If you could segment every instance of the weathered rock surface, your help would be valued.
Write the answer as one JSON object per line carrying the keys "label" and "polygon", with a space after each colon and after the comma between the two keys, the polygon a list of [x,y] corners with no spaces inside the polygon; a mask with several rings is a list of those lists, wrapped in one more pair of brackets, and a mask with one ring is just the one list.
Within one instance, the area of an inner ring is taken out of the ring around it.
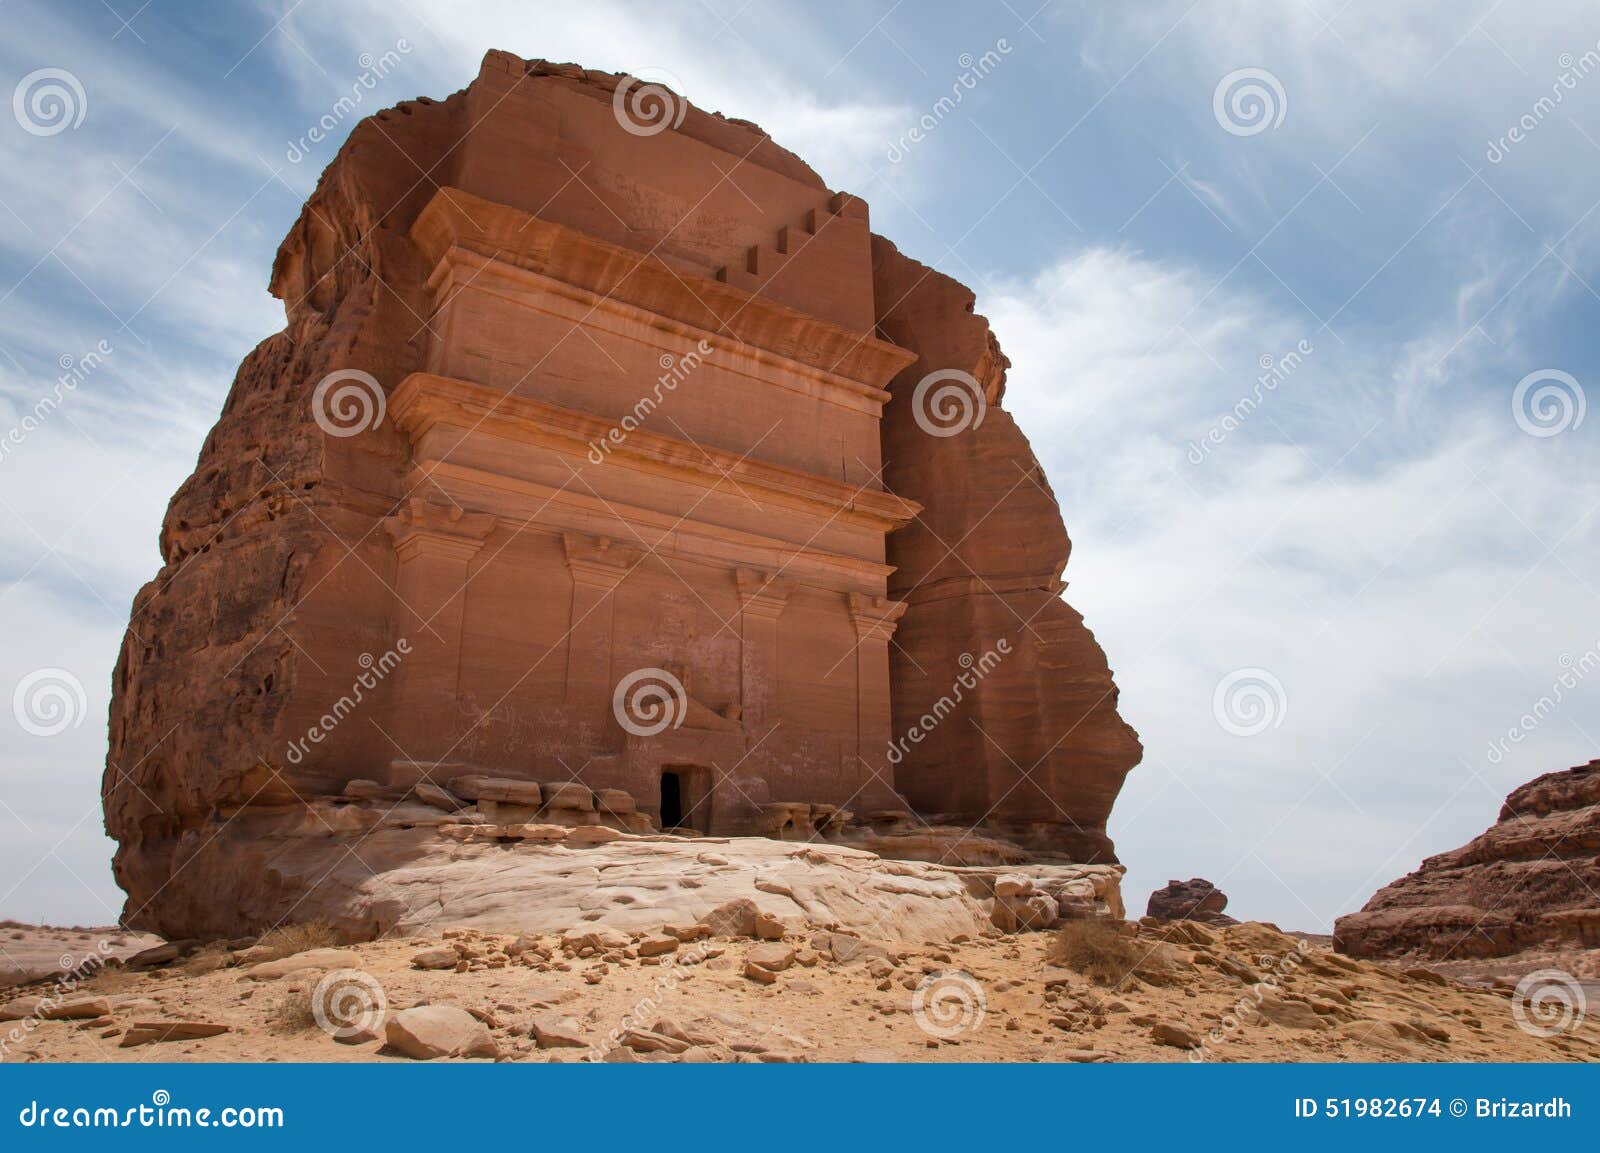
{"label": "weathered rock surface", "polygon": [[385,1044],[404,1055],[418,1059],[485,1057],[498,1057],[498,1046],[486,1025],[466,1010],[450,1005],[425,1005],[398,1011],[389,1017],[385,1027]]}
{"label": "weathered rock surface", "polygon": [[[1071,547],[1056,500],[1024,433],[1001,407],[1008,363],[968,287],[901,254],[886,238],[873,236],[873,255],[879,331],[919,356],[893,383],[883,426],[885,480],[892,490],[923,505],[915,522],[889,537],[890,595],[909,604],[892,652],[894,732],[919,735],[895,765],[895,786],[919,810],[951,823],[986,826],[1015,841],[1087,862],[1116,860],[1104,827],[1124,778],[1143,755],[1136,732],[1117,714],[1117,691],[1106,657],[1079,613],[1060,598]],[[918,396],[918,386],[935,372],[958,372],[946,411],[972,414],[956,435],[929,436],[926,427],[953,427],[938,417],[938,383]]]}
{"label": "weathered rock surface", "polygon": [[155,1043],[198,1040],[222,1035],[230,1031],[230,1026],[221,1023],[202,1021],[149,1021],[133,1023],[122,1036],[118,1047],[126,1048]]}
{"label": "weathered rock surface", "polygon": [[[236,822],[217,833],[235,869],[213,877],[206,891],[193,893],[184,914],[203,926],[228,924],[232,910],[241,907],[327,924],[351,940],[424,933],[441,923],[512,933],[564,933],[600,951],[627,946],[622,930],[676,927],[687,937],[699,921],[718,934],[777,939],[788,929],[842,929],[876,939],[919,941],[977,934],[991,924],[996,878],[1024,874],[1067,918],[1121,916],[1120,865],[1036,865],[1005,867],[958,867],[887,859],[849,846],[829,843],[797,844],[760,838],[693,838],[620,834],[604,844],[589,841],[583,828],[558,830],[566,839],[513,839],[475,824],[390,825],[386,803],[345,801]],[[259,981],[318,970],[357,966],[348,949],[320,948],[245,968],[242,976]],[[445,956],[411,953],[429,967],[446,964]]]}
{"label": "weathered rock surface", "polygon": [[1360,911],[1337,919],[1333,944],[1338,951],[1360,957],[1415,956],[1428,959],[1459,961],[1506,956],[1532,949],[1594,949],[1600,942],[1600,798],[1600,759],[1574,768],[1541,776],[1509,794],[1495,824],[1464,847],[1426,859],[1418,870],[1379,890]]}
{"label": "weathered rock surface", "polygon": [[30,996],[16,999],[0,1007],[0,1021],[25,1019],[33,1016],[41,1020],[74,1019],[93,1019],[111,1013],[111,1003],[104,998],[86,997],[72,997]]}
{"label": "weathered rock surface", "polygon": [[1165,921],[1192,920],[1212,924],[1236,924],[1237,920],[1224,914],[1228,898],[1209,881],[1197,877],[1186,881],[1170,880],[1165,887],[1152,893],[1147,904],[1146,916]]}
{"label": "weathered rock surface", "polygon": [[[247,356],[193,473],[172,499],[161,533],[162,570],[139,592],[114,676],[103,800],[128,924],[176,937],[233,936],[325,913],[354,932],[422,914],[426,886],[475,871],[432,905],[506,911],[531,854],[498,848],[582,826],[595,841],[672,824],[703,833],[757,833],[774,805],[805,805],[814,829],[911,809],[987,838],[929,837],[919,850],[939,862],[1010,864],[1019,847],[1063,860],[1115,863],[1104,823],[1140,743],[1119,716],[1108,662],[1078,614],[1059,599],[1070,543],[1036,458],[1001,403],[1006,360],[965,287],[906,258],[870,230],[866,203],[838,192],[752,125],[692,109],[643,133],[622,122],[624,78],[490,51],[474,84],[444,101],[416,100],[363,121],[351,133],[278,252],[271,279],[288,324]],[[952,437],[923,431],[921,382],[932,372],[966,374],[986,414]],[[631,670],[664,674],[670,710],[661,728],[624,727],[612,699]],[[638,406],[662,367],[694,355],[694,380],[656,420]],[[378,880],[332,863],[331,843],[405,875]],[[417,830],[474,825],[456,845]]]}

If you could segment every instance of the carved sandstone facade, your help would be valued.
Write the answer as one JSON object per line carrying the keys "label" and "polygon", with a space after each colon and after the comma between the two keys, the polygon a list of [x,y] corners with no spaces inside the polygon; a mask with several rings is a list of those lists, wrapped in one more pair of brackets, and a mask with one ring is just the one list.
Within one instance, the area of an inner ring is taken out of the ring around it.
{"label": "carved sandstone facade", "polygon": [[[830,823],[915,807],[1085,861],[1114,860],[1103,823],[1140,746],[1120,717],[1104,655],[1059,595],[1067,538],[1026,442],[999,405],[1006,363],[963,287],[906,259],[870,231],[864,202],[827,189],[811,170],[749,125],[669,102],[667,123],[632,120],[623,78],[490,52],[475,83],[445,102],[415,101],[363,121],[329,167],[280,250],[271,281],[289,324],[248,356],[194,474],[173,499],[163,531],[163,572],[139,594],[116,676],[104,800],[132,922],[181,933],[197,922],[194,868],[223,899],[268,880],[231,877],[210,843],[366,779],[400,790],[471,773],[629,793],[652,822],[720,833],[759,833],[772,806],[805,802]],[[985,389],[986,421],[952,438],[922,434],[910,406],[917,380],[937,369],[959,369]],[[897,765],[890,745],[1002,636],[1015,652]]]}

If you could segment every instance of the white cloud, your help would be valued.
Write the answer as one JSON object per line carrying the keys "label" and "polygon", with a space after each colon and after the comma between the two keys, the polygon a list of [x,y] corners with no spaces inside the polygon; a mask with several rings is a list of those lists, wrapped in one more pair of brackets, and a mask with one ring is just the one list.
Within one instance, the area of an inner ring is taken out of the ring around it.
{"label": "white cloud", "polygon": [[[1075,543],[1068,594],[1108,651],[1122,690],[1123,713],[1141,731],[1151,758],[1131,776],[1112,823],[1135,902],[1173,874],[1225,875],[1239,911],[1313,929],[1361,903],[1373,863],[1398,857],[1385,883],[1429,853],[1458,843],[1494,819],[1495,791],[1587,757],[1576,702],[1510,765],[1486,760],[1486,743],[1560,673],[1559,659],[1600,640],[1574,634],[1575,622],[1596,621],[1593,573],[1600,570],[1600,474],[1578,445],[1538,441],[1520,432],[1503,403],[1479,410],[1460,402],[1477,375],[1498,371],[1470,349],[1448,359],[1425,390],[1387,389],[1419,352],[1352,329],[1343,348],[1328,338],[1197,465],[1185,447],[1249,390],[1262,353],[1280,356],[1306,331],[1300,315],[1190,269],[1119,250],[1087,249],[981,302],[1013,363],[1006,400],[1050,474]],[[1266,667],[1283,682],[1289,706],[1282,726],[1250,739],[1227,734],[1210,715],[1217,681],[1239,667]],[[1388,435],[1402,405],[1411,413],[1403,436]],[[1450,811],[1417,834],[1444,801]],[[1194,818],[1172,824],[1174,807]]]}
{"label": "white cloud", "polygon": [[[402,66],[410,90],[452,91],[472,81],[486,48],[498,48],[532,58],[577,62],[591,69],[632,72],[651,78],[675,78],[682,94],[699,108],[755,122],[779,144],[812,163],[833,188],[864,180],[913,114],[906,104],[871,98],[871,77],[843,60],[833,82],[820,91],[804,78],[818,71],[792,69],[750,43],[738,26],[719,23],[712,8],[697,2],[628,5],[601,0],[578,7],[505,5],[488,0],[463,0],[424,7],[367,1],[335,9],[297,8],[286,22],[301,43],[311,44],[329,76],[317,71],[286,38],[270,46],[301,84],[303,102],[317,108],[344,90],[361,51],[379,52],[404,35],[415,47]],[[814,12],[805,5],[764,12],[765,36],[781,32],[793,59],[810,63],[839,55],[813,27]]]}

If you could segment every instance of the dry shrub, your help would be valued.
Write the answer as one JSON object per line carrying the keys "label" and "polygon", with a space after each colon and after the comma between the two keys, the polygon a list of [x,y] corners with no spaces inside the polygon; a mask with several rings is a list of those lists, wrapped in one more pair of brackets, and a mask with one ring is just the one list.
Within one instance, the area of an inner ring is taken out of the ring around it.
{"label": "dry shrub", "polygon": [[256,945],[272,950],[271,960],[285,957],[315,948],[330,947],[342,944],[342,939],[337,931],[329,924],[320,922],[283,925],[270,930],[259,939]]}
{"label": "dry shrub", "polygon": [[1162,942],[1125,936],[1116,924],[1095,920],[1074,920],[1068,922],[1059,930],[1050,955],[1050,960],[1079,972],[1100,984],[1115,988],[1123,984],[1131,975],[1157,985],[1163,983],[1170,977],[1174,962],[1171,947]]}
{"label": "dry shrub", "polygon": [[268,1014],[268,1023],[273,1032],[285,1034],[302,1033],[318,1027],[313,1010],[313,990],[303,985],[291,985],[271,1008]]}

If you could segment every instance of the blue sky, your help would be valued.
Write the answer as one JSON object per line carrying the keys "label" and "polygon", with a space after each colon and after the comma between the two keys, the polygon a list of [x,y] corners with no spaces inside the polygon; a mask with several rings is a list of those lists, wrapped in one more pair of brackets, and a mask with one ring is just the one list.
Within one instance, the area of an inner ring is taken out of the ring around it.
{"label": "blue sky", "polygon": [[[1169,877],[1206,876],[1223,886],[1237,914],[1313,930],[1361,904],[1374,888],[1486,827],[1511,786],[1600,754],[1600,557],[1596,318],[1600,316],[1600,20],[1578,0],[1523,3],[1351,0],[801,4],[735,0],[568,5],[386,3],[5,2],[0,81],[22,101],[0,120],[0,440],[0,589],[0,684],[7,696],[39,669],[69,672],[65,730],[42,737],[0,708],[0,917],[104,923],[119,909],[97,807],[110,673],[134,591],[158,569],[157,535],[166,500],[190,469],[242,355],[283,322],[266,288],[273,252],[349,125],[294,162],[291,146],[347,92],[369,57],[398,53],[366,109],[464,87],[488,47],[666,78],[699,106],[755,121],[840,187],[870,201],[875,231],[972,286],[1013,362],[1007,400],[1048,471],[1075,545],[1067,592],[1104,644],[1147,752],[1112,816],[1132,906]],[[102,340],[109,349],[38,423],[24,420]],[[62,86],[66,124],[27,103],[40,84]],[[951,109],[936,105],[987,52],[996,60]],[[1239,686],[1260,688],[1264,717],[1227,711]],[[926,115],[934,127],[900,145]]]}

